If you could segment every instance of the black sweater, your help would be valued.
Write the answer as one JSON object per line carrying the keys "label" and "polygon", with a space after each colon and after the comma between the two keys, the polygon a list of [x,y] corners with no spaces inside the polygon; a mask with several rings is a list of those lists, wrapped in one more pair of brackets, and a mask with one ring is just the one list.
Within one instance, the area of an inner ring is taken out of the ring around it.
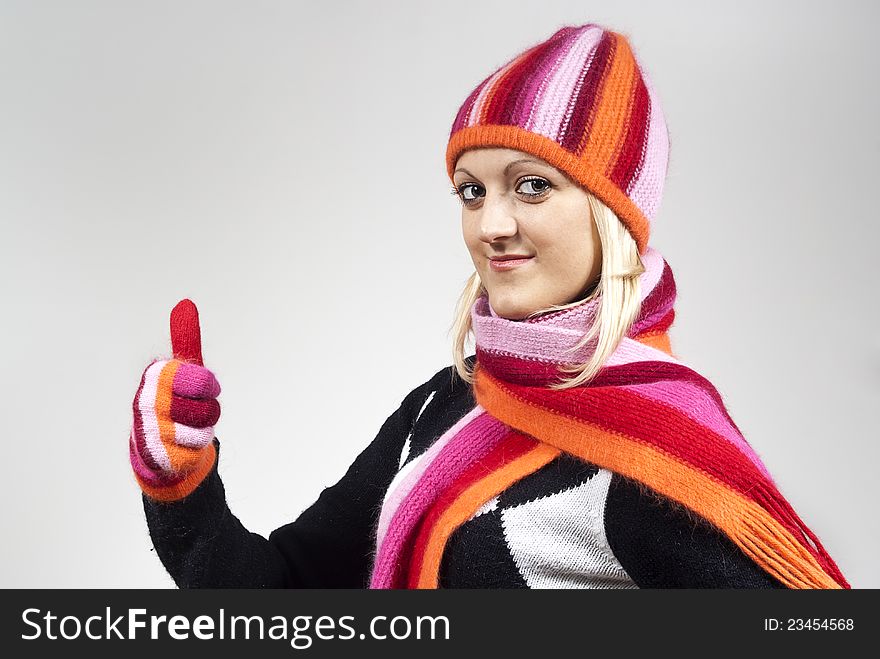
{"label": "black sweater", "polygon": [[[540,588],[563,587],[625,588],[785,588],[748,558],[731,540],[683,507],[630,480],[565,454],[512,485],[451,534],[440,567],[440,586],[447,588]],[[274,530],[267,539],[246,529],[229,509],[217,465],[189,496],[164,504],[142,495],[149,532],[160,560],[179,587],[363,588],[368,586],[374,548],[374,530],[386,490],[400,468],[423,452],[476,404],[470,387],[450,365],[410,392],[336,484],[323,490],[317,500],[294,521]],[[553,553],[565,545],[564,559]]]}

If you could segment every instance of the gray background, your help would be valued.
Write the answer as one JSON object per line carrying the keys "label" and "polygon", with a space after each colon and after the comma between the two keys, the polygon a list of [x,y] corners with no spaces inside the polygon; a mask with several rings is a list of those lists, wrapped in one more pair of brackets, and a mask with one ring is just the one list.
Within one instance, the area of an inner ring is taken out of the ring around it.
{"label": "gray background", "polygon": [[597,21],[628,35],[659,91],[671,132],[671,175],[651,242],[668,259],[680,287],[672,349],[717,386],[740,428],[771,469],[781,489],[856,587],[880,587],[875,481],[880,370],[877,298],[878,87],[873,43],[879,10],[872,2],[445,2],[0,2],[0,278],[3,348],[0,358],[4,474],[0,482],[4,530],[0,584],[5,587],[165,587],[173,585],[152,548],[126,453],[131,401],[145,364],[169,351],[168,313],[180,297],[192,297],[201,311],[205,359],[222,383],[221,470],[232,510],[249,529],[264,535],[295,518],[325,486],[336,481],[408,391],[451,362],[449,329],[456,298],[471,269],[443,162],[448,129],[465,95],[494,68],[564,25]]}

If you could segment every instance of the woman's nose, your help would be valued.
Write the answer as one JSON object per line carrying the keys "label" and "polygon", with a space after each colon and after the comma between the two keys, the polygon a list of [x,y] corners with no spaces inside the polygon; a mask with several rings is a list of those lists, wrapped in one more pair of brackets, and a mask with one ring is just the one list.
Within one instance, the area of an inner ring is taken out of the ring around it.
{"label": "woman's nose", "polygon": [[517,233],[517,223],[511,212],[510,206],[502,196],[491,199],[487,196],[483,202],[480,219],[480,236],[482,240],[488,243],[494,242],[502,238],[512,236]]}

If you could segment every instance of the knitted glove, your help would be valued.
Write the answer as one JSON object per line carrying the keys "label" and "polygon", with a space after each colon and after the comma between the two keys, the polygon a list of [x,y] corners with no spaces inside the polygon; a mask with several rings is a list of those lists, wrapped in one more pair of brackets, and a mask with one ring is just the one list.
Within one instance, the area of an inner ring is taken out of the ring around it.
{"label": "knitted glove", "polygon": [[220,407],[216,398],[220,392],[220,385],[212,372],[203,366],[198,312],[192,300],[183,299],[173,308],[170,320],[173,358],[155,360],[145,369],[133,402],[133,419],[129,443],[130,459],[136,480],[144,493],[155,500],[174,501],[189,495],[210,472],[216,459],[216,450],[213,442],[214,428],[220,414]]}

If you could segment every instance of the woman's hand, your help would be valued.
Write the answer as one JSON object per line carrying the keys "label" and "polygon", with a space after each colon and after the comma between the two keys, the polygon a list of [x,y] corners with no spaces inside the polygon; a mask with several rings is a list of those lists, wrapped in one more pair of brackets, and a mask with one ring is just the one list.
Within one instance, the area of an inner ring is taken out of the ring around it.
{"label": "woman's hand", "polygon": [[145,368],[133,404],[133,418],[130,436],[130,458],[136,479],[144,492],[155,499],[169,501],[180,499],[190,493],[212,469],[216,454],[213,443],[214,427],[220,417],[220,405],[216,399],[220,392],[220,385],[212,372],[203,366],[198,312],[192,300],[183,299],[173,308],[170,320],[173,358],[155,360]]}

